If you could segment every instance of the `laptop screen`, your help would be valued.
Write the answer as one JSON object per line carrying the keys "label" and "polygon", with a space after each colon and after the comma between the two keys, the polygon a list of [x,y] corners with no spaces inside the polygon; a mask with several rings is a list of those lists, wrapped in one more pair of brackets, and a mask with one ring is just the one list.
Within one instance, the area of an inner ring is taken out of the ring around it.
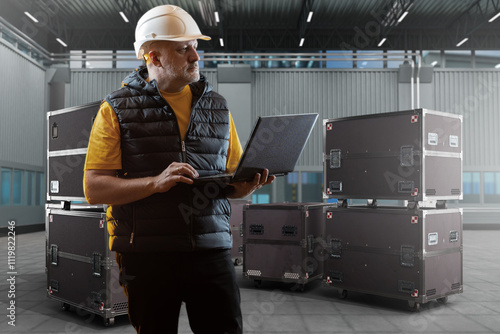
{"label": "laptop screen", "polygon": [[297,114],[293,115],[261,116],[256,122],[234,175],[234,180],[252,180],[256,173],[261,173],[263,169],[267,168],[271,175],[285,175],[293,171],[300,156],[311,133],[319,114]]}

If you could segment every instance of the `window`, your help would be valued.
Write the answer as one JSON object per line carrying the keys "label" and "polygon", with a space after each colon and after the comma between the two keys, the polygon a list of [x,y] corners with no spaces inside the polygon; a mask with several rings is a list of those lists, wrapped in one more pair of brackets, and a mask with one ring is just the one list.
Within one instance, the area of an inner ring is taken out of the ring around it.
{"label": "window", "polygon": [[445,67],[448,68],[471,68],[472,66],[472,62],[471,51],[453,51],[447,50],[444,52],[445,62]]}
{"label": "window", "polygon": [[11,178],[12,170],[8,168],[2,168],[1,171],[1,179],[0,177],[1,190],[0,205],[10,205],[11,183]]}
{"label": "window", "polygon": [[[113,62],[112,51],[111,51],[90,50],[86,52],[85,61],[85,67],[89,69],[104,68],[113,68]],[[108,59],[109,57],[109,60],[102,60],[104,59]]]}
{"label": "window", "polygon": [[44,174],[37,171],[36,176],[36,181],[35,200],[35,205],[39,206],[43,205],[45,196],[44,195]]}
{"label": "window", "polygon": [[23,179],[23,171],[21,170],[14,170],[13,177],[13,184],[12,191],[13,189],[12,198],[12,204],[15,205],[22,205],[22,199]]}
{"label": "window", "polygon": [[80,54],[81,54],[82,50],[71,50],[70,53],[70,68],[82,68],[82,62]]}
{"label": "window", "polygon": [[[356,60],[357,68],[383,68],[384,60],[383,61],[382,51],[377,50],[375,51],[357,51],[356,55],[357,55],[358,60]],[[365,60],[368,59],[374,59],[376,58],[380,58],[380,60]],[[380,55],[372,55],[375,54],[379,54],[380,52]],[[369,55],[364,55],[367,54]]]}
{"label": "window", "polygon": [[298,198],[299,174],[298,172],[293,172],[286,175],[284,187],[285,202],[298,202]]}
{"label": "window", "polygon": [[390,50],[386,52],[389,54],[396,54],[394,55],[388,55],[387,58],[387,68],[400,68],[398,67],[404,63],[403,57],[404,58],[405,58],[404,54],[405,52],[401,50],[399,51],[392,51]]}
{"label": "window", "polygon": [[33,193],[34,183],[34,172],[30,171],[26,171],[25,174],[25,206],[29,206],[33,205],[33,197],[34,191]]}
{"label": "window", "polygon": [[434,67],[440,67],[442,66],[441,53],[440,51],[434,51],[424,51],[422,52],[423,64],[428,65],[430,65]]}
{"label": "window", "polygon": [[116,68],[134,69],[139,67],[139,66],[143,64],[143,60],[137,59],[135,55],[135,51],[132,50],[128,51],[118,50],[117,53],[117,59],[121,59],[116,61]]}
{"label": "window", "polygon": [[479,50],[475,51],[475,67],[478,68],[499,68],[500,66],[500,51],[496,50],[490,50],[484,51]]}
{"label": "window", "polygon": [[463,203],[480,203],[480,172],[463,172]]}
{"label": "window", "polygon": [[331,58],[335,59],[333,60],[327,60],[326,63],[326,68],[353,68],[353,62],[352,58],[353,54],[352,51],[340,51],[330,50],[325,52],[328,54],[326,59]]}
{"label": "window", "polygon": [[302,196],[301,202],[322,202],[322,185],[323,181],[322,177],[323,173],[319,172],[301,172],[302,192]]}
{"label": "window", "polygon": [[500,203],[500,172],[484,172],[484,203]]}

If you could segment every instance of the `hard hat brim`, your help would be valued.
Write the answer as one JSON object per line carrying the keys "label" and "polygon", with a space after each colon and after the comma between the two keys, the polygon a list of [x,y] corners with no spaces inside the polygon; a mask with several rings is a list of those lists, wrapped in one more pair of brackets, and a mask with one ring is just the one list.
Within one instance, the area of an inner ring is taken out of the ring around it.
{"label": "hard hat brim", "polygon": [[137,41],[134,43],[134,47],[136,52],[137,59],[142,59],[143,55],[141,54],[141,50],[144,45],[146,44],[150,44],[154,42],[165,41],[188,41],[197,39],[206,40],[211,40],[211,37],[205,35],[201,35],[185,36],[186,35],[178,36],[155,35],[155,37],[151,39],[152,38],[148,38],[141,41]]}

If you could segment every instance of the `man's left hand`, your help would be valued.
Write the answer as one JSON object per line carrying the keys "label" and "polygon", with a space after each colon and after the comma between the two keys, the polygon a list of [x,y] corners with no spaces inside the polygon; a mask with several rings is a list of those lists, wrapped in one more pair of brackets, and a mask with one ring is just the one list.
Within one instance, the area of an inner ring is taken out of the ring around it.
{"label": "man's left hand", "polygon": [[269,169],[264,169],[262,173],[263,174],[257,173],[252,181],[245,181],[228,184],[235,189],[227,196],[230,198],[242,198],[247,196],[251,194],[255,191],[261,188],[262,186],[270,184],[275,180],[275,176],[269,176]]}

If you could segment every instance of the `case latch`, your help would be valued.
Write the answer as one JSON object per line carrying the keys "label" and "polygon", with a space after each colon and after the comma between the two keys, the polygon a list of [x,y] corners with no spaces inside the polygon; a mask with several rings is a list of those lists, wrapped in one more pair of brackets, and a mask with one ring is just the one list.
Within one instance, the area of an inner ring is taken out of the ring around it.
{"label": "case latch", "polygon": [[263,235],[264,233],[264,226],[260,224],[251,224],[249,227],[249,231],[251,235]]}
{"label": "case latch", "polygon": [[342,245],[341,240],[337,239],[331,239],[330,242],[330,256],[334,258],[341,258],[342,252]]}
{"label": "case latch", "polygon": [[414,165],[414,159],[413,146],[402,146],[400,150],[400,165],[404,167],[409,167]]}
{"label": "case latch", "polygon": [[56,122],[54,122],[51,127],[51,138],[53,139],[57,139],[58,137],[58,123]]}
{"label": "case latch", "polygon": [[451,231],[450,230],[449,241],[450,242],[457,242],[459,239],[459,232],[455,230]]}
{"label": "case latch", "polygon": [[308,253],[313,253],[314,249],[314,235],[308,235],[307,238],[307,249]]}
{"label": "case latch", "polygon": [[285,236],[296,236],[297,234],[297,226],[289,225],[283,225],[282,228],[282,235]]}
{"label": "case latch", "polygon": [[342,192],[342,181],[330,181],[329,184],[329,191],[332,192]]}
{"label": "case latch", "polygon": [[335,168],[340,168],[341,166],[341,150],[339,149],[333,149],[331,150],[330,151],[330,168],[334,169]]}
{"label": "case latch", "polygon": [[413,193],[415,188],[414,183],[414,181],[399,181],[398,184],[398,191],[401,193]]}
{"label": "case latch", "polygon": [[401,245],[401,266],[408,267],[414,267],[414,254],[415,256],[414,247],[412,246],[407,246],[403,245],[402,247]]}
{"label": "case latch", "polygon": [[50,252],[49,256],[50,258],[50,262],[52,265],[57,266],[58,264],[58,246],[53,244],[50,247]]}
{"label": "case latch", "polygon": [[101,254],[97,253],[93,253],[92,263],[92,267],[93,275],[97,277],[101,277],[102,273],[101,264]]}

